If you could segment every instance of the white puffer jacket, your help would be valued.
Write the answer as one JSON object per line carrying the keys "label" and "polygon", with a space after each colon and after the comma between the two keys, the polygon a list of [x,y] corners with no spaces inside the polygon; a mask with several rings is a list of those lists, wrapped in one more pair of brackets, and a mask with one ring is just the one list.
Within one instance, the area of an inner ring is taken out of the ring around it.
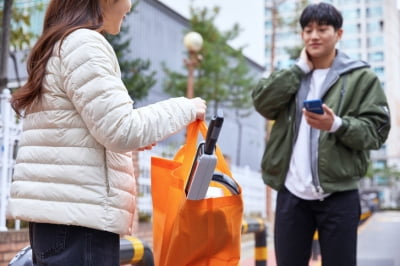
{"label": "white puffer jacket", "polygon": [[76,225],[122,234],[129,234],[132,223],[135,206],[135,183],[131,155],[132,150],[157,142],[178,131],[194,120],[196,116],[195,106],[186,98],[175,98],[133,110],[132,102],[122,81],[118,62],[112,47],[100,33],[84,28],[71,33],[64,41],[60,51],[56,47],[47,65],[42,101],[29,111],[24,120],[24,128],[18,153],[8,206],[8,218],[37,222]]}

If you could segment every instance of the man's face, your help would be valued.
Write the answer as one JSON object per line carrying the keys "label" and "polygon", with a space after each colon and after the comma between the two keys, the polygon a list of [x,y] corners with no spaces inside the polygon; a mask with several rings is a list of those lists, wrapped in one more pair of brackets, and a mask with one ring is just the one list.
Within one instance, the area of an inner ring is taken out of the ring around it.
{"label": "man's face", "polygon": [[311,22],[302,30],[301,36],[303,40],[308,54],[311,58],[309,59],[322,59],[331,55],[335,52],[335,46],[342,36],[343,30],[339,29],[335,31],[334,27],[331,25],[320,25],[315,22]]}

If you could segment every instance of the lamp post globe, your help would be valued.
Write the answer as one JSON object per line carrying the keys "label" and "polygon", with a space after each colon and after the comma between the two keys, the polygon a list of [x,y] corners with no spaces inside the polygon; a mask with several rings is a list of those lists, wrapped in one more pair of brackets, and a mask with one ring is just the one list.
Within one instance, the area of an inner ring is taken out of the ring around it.
{"label": "lamp post globe", "polygon": [[188,33],[184,36],[184,40],[183,41],[185,46],[188,51],[197,52],[201,50],[203,43],[203,39],[201,35],[197,32],[193,32],[193,31]]}
{"label": "lamp post globe", "polygon": [[188,33],[184,36],[183,43],[186,48],[188,52],[188,57],[184,61],[186,66],[188,70],[187,87],[186,94],[187,98],[194,98],[194,71],[199,64],[202,58],[198,53],[202,48],[203,44],[203,40],[202,36],[198,33],[193,31]]}

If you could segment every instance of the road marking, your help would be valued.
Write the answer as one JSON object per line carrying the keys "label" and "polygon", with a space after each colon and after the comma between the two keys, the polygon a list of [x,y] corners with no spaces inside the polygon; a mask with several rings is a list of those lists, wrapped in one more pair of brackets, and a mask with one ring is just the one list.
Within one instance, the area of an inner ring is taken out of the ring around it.
{"label": "road marking", "polygon": [[381,222],[396,223],[400,223],[400,217],[391,217],[385,216],[387,217],[378,217],[378,221]]}
{"label": "road marking", "polygon": [[366,227],[370,222],[371,220],[375,218],[374,215],[371,215],[369,218],[360,225],[358,227],[358,233],[361,233]]}

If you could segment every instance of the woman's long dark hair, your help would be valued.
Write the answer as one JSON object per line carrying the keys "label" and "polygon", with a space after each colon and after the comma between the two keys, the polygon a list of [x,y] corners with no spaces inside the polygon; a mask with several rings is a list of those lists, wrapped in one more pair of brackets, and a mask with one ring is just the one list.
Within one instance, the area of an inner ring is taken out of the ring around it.
{"label": "woman's long dark hair", "polygon": [[37,42],[32,49],[27,62],[27,66],[28,78],[27,83],[13,93],[11,100],[12,107],[20,117],[21,112],[28,109],[35,101],[39,101],[42,91],[43,80],[46,72],[46,65],[53,52],[54,47],[58,41],[63,41],[67,35],[77,29],[82,28],[97,30],[103,25],[103,16],[100,4],[100,0],[51,0],[47,9],[44,21],[43,32]]}

